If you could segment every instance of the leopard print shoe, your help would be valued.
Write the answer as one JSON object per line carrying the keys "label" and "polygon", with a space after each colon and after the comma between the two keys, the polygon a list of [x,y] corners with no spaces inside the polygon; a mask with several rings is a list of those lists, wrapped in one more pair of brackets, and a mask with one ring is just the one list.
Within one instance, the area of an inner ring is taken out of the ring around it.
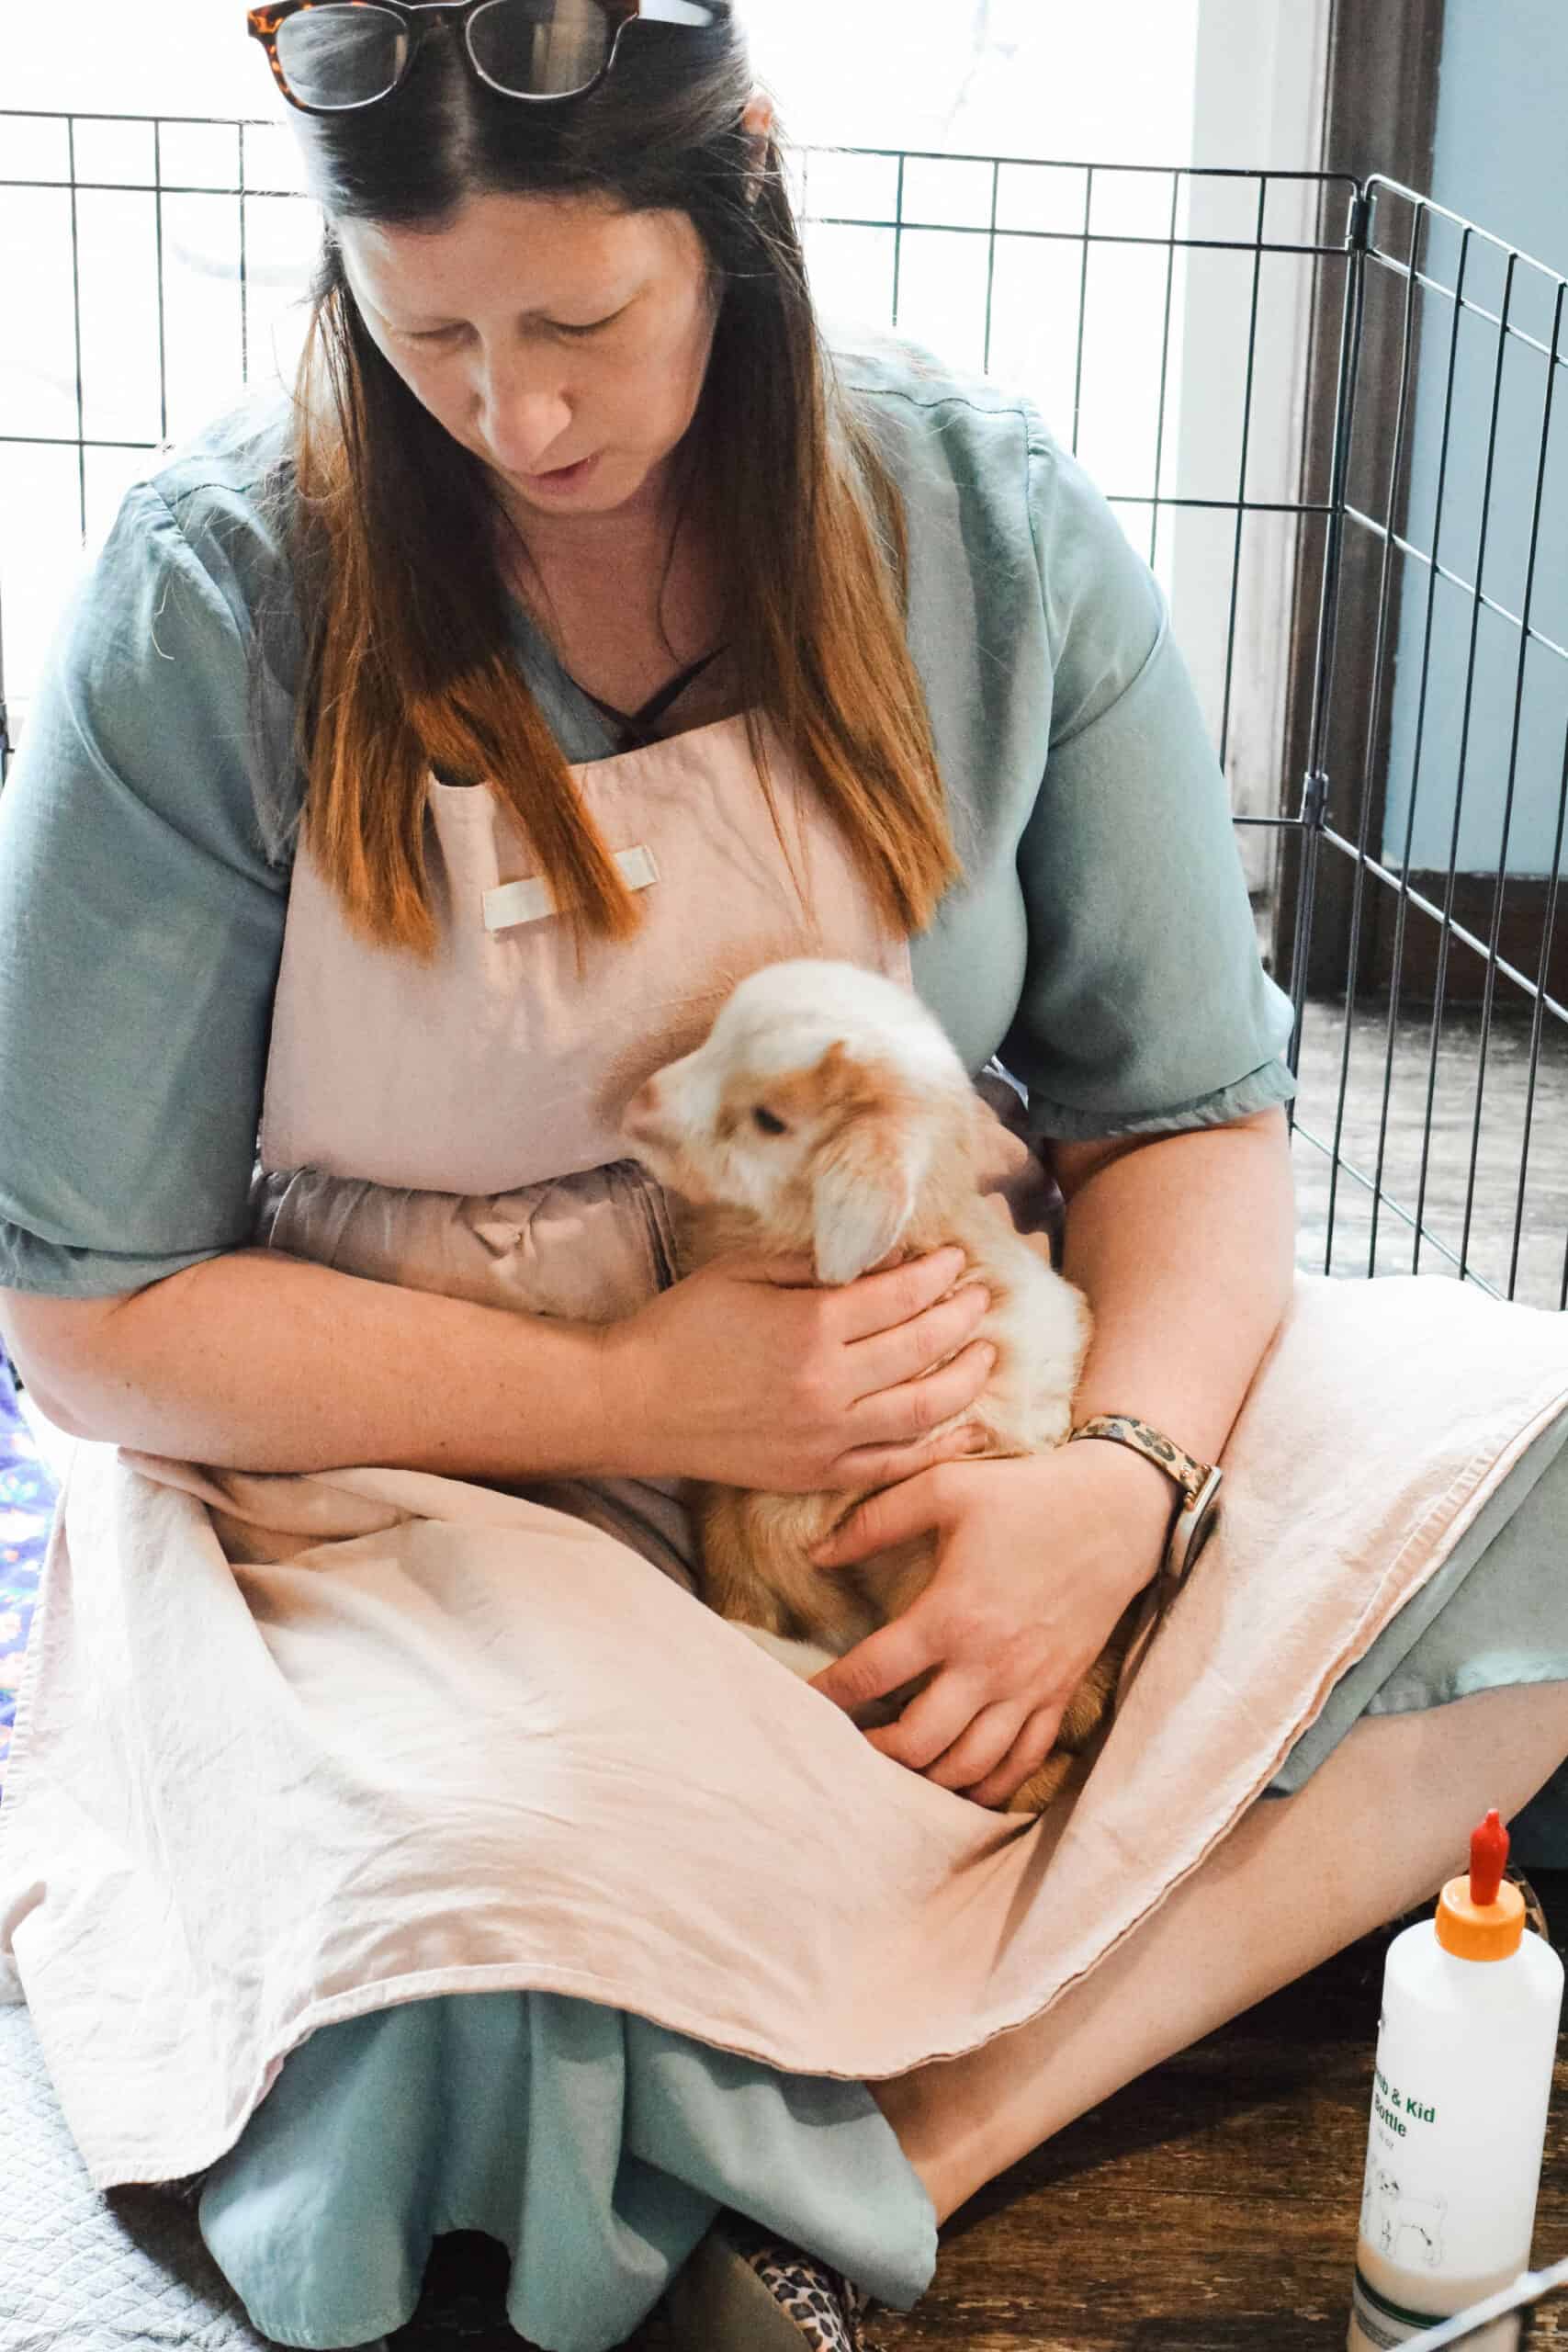
{"label": "leopard print shoe", "polygon": [[865,2321],[878,2307],[868,2295],[831,2267],[772,2235],[747,2218],[727,2210],[723,2211],[667,2292],[665,2306],[680,2352],[880,2352],[876,2340],[866,2329]]}

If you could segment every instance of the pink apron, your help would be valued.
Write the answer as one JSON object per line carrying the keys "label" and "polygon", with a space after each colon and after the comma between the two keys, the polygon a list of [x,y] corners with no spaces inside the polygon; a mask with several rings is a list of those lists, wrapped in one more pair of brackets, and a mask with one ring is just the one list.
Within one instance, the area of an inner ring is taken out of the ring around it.
{"label": "pink apron", "polygon": [[[1438,1566],[1506,1471],[1568,1399],[1568,1318],[1503,1306],[1443,1279],[1336,1283],[1304,1276],[1231,1438],[1224,1527],[1148,1648],[1087,1787],[1040,1820],[992,1814],[881,1757],[841,1712],[692,1598],[678,1490],[634,1482],[513,1493],[423,1473],[358,1467],[311,1476],[240,1476],[86,1445],[76,1448],[28,1660],[0,1827],[0,1967],[29,2006],[69,2124],[98,2187],[186,2177],[228,2151],[294,2047],[327,2023],[431,1995],[536,1986],[620,2007],[784,2070],[868,2080],[974,2047],[1050,2007],[1192,1872],[1260,1792],[1338,1679]],[[695,1042],[733,981],[778,956],[824,952],[908,975],[908,944],[886,935],[836,836],[781,752],[779,806],[813,913],[808,921],[779,851],[737,720],[577,771],[594,812],[649,910],[637,938],[575,958],[492,795],[432,786],[430,844],[443,912],[443,955],[428,969],[359,943],[304,860],[293,886],[267,1080],[257,1238],[352,1272],[546,1314],[623,1316],[672,1274],[659,1193],[622,1160],[615,1116],[645,1071]]]}

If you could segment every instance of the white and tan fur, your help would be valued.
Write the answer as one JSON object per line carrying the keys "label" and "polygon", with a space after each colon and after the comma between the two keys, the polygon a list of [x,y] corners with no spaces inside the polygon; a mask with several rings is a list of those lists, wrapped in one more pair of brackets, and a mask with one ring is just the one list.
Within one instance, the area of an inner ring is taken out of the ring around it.
{"label": "white and tan fur", "polygon": [[[1087,1304],[980,1189],[977,1173],[992,1117],[939,1024],[908,989],[849,964],[803,960],[764,967],[732,992],[702,1046],[650,1079],[628,1106],[624,1127],[637,1159],[683,1204],[682,1259],[685,1272],[734,1251],[808,1254],[823,1284],[846,1284],[896,1253],[912,1257],[957,1242],[969,1261],[962,1282],[985,1283],[992,1301],[975,1335],[995,1343],[998,1357],[978,1399],[953,1419],[982,1426],[996,1457],[1042,1453],[1064,1441],[1090,1326]],[[934,1537],[900,1544],[852,1569],[818,1570],[807,1555],[864,1498],[852,1493],[770,1494],[712,1486],[695,1498],[705,1600],[807,1677],[913,1604],[935,1572]],[[1016,1795],[1010,1810],[1037,1810],[1054,1795],[1107,1714],[1126,1622],[1070,1703],[1054,1753]],[[855,1714],[861,1725],[892,1720],[928,1676]]]}

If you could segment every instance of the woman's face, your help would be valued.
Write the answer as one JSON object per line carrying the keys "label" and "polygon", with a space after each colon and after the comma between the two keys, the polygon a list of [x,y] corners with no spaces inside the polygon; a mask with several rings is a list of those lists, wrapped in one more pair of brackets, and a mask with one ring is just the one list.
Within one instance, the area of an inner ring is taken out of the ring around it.
{"label": "woman's face", "polygon": [[661,486],[661,469],[692,424],[709,361],[715,317],[705,254],[693,222],[682,212],[626,212],[599,197],[493,194],[472,198],[450,224],[434,232],[352,220],[337,226],[348,282],[373,340],[421,402],[500,479],[513,512],[561,517],[610,514]]}

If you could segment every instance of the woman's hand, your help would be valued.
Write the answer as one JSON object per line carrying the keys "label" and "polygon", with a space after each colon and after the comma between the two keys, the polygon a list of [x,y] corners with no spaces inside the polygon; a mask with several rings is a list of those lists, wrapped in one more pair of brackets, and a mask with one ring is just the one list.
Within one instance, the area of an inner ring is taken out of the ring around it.
{"label": "woman's hand", "polygon": [[1130,1601],[1157,1573],[1171,1516],[1172,1490],[1163,1473],[1121,1446],[1080,1442],[1039,1457],[953,1464],[914,1477],[869,1499],[812,1557],[828,1574],[901,1541],[934,1531],[939,1544],[938,1568],[919,1600],[812,1679],[812,1685],[849,1713],[937,1668],[894,1724],[864,1735],[882,1753],[982,1804],[1002,1810],[1048,1756],[1065,1708]]}
{"label": "woman's hand", "polygon": [[953,1246],[839,1287],[818,1286],[810,1261],[730,1258],[715,1261],[603,1332],[602,1386],[606,1471],[646,1476],[681,1476],[766,1491],[852,1490],[878,1487],[976,1450],[983,1441],[964,1425],[931,1435],[978,1396],[995,1360],[994,1348],[971,1337],[990,1302],[977,1283],[949,1293],[966,1269],[963,1251]]}

